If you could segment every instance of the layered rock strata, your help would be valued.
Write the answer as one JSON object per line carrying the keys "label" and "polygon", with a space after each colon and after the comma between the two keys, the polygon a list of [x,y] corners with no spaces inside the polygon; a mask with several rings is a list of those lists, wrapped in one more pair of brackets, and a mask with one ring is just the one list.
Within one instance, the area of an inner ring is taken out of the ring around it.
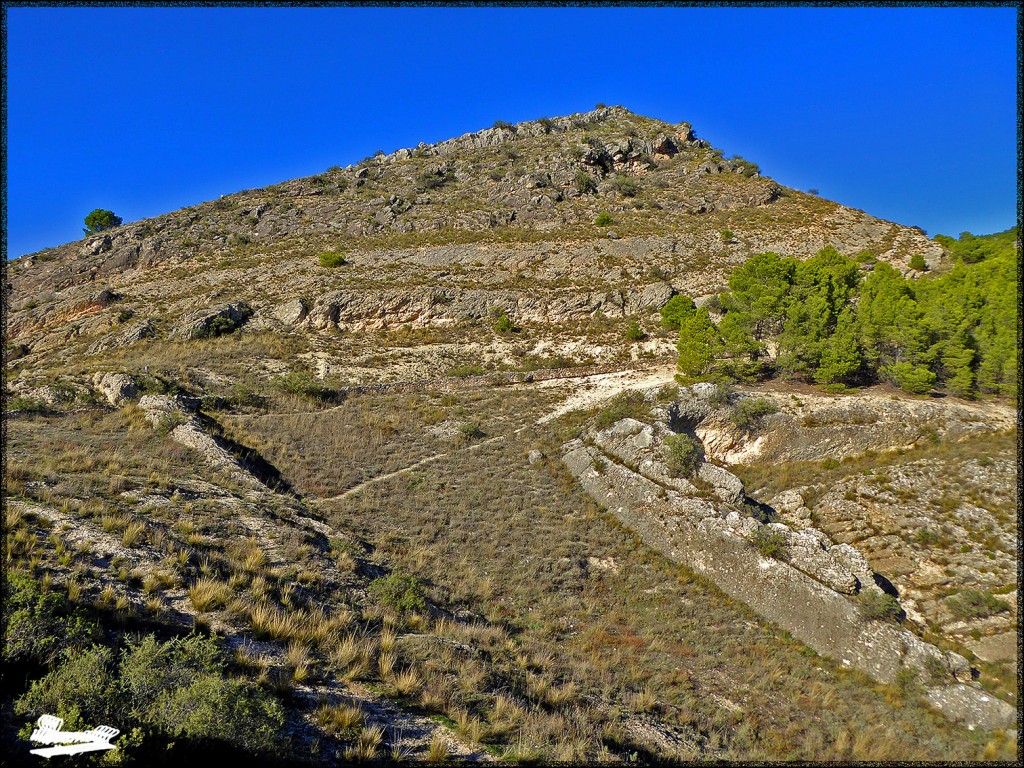
{"label": "layered rock strata", "polygon": [[[826,534],[809,526],[797,531],[779,522],[762,523],[749,513],[755,507],[747,498],[738,479],[724,468],[703,462],[691,479],[673,477],[666,464],[665,439],[680,426],[680,412],[686,413],[689,430],[698,425],[701,408],[696,409],[687,406],[660,410],[661,419],[649,424],[626,418],[603,430],[594,430],[563,445],[563,462],[585,490],[643,539],[645,543],[710,580],[730,596],[741,601],[818,652],[887,684],[910,675],[926,688],[926,698],[950,718],[987,729],[1011,727],[1016,721],[1016,709],[979,689],[967,660],[955,653],[943,652],[897,624],[866,618],[858,595],[879,590],[865,557],[849,544],[834,545]],[[771,537],[783,559],[762,555],[756,544]]]}

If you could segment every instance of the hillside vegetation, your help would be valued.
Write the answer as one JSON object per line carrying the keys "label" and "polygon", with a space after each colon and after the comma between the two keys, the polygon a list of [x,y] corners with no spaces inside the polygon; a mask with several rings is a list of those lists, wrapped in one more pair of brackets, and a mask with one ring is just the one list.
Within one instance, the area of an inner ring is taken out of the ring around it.
{"label": "hillside vegetation", "polygon": [[[4,373],[5,627],[2,737],[8,762],[26,761],[32,721],[56,713],[69,728],[108,724],[123,731],[102,761],[151,766],[213,759],[267,765],[458,761],[655,763],[701,760],[1011,760],[1015,754],[1018,527],[1016,517],[1016,236],[938,238],[778,184],[743,157],[727,158],[686,124],[666,124],[616,107],[491,128],[103,230],[7,264]],[[883,673],[800,639],[814,622],[799,612],[766,618],[774,590],[795,587],[825,596],[848,632],[862,628],[905,645],[876,645]],[[691,555],[650,531],[688,519],[725,528],[737,569],[763,578],[757,591],[718,578]],[[594,492],[616,482],[647,490],[620,503]],[[567,445],[591,463],[572,464]]]}
{"label": "hillside vegetation", "polygon": [[680,372],[694,377],[713,371],[748,379],[775,374],[802,374],[819,383],[836,386],[889,382],[912,394],[925,394],[938,385],[959,396],[970,397],[980,393],[1016,394],[1017,386],[1018,247],[1016,229],[998,235],[975,237],[966,232],[956,244],[956,263],[949,273],[909,280],[888,265],[868,256],[846,258],[830,247],[805,261],[770,253],[754,256],[728,275],[729,290],[709,304],[721,316],[712,324],[708,308],[699,309],[685,296],[674,297],[662,311],[663,323],[680,329]]}

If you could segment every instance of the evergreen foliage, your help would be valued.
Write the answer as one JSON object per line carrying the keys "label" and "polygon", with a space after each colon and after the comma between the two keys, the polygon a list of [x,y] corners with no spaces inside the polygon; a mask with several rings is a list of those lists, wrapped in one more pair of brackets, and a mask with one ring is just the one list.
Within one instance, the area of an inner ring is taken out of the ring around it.
{"label": "evergreen foliage", "polygon": [[663,326],[669,329],[678,330],[683,320],[696,312],[696,307],[693,301],[688,297],[681,294],[677,294],[670,299],[660,310]]}
{"label": "evergreen foliage", "polygon": [[84,234],[88,235],[96,233],[122,225],[122,219],[109,210],[103,209],[95,209],[86,216],[85,220],[86,227],[82,229]]}
{"label": "evergreen foliage", "polygon": [[194,635],[161,643],[153,634],[129,641],[118,656],[112,648],[98,644],[85,648],[71,646],[65,650],[62,662],[47,675],[34,681],[28,691],[16,701],[14,709],[20,715],[56,714],[67,721],[70,730],[85,724],[116,723],[124,733],[131,727],[162,741],[169,739],[216,740],[254,751],[271,750],[284,720],[283,710],[276,700],[252,685],[230,677],[215,639]]}
{"label": "evergreen foliage", "polygon": [[964,398],[982,393],[1015,394],[1017,387],[1017,242],[1015,230],[979,238],[964,232],[959,241],[937,237],[958,258],[951,272],[907,279],[886,262],[862,264],[827,247],[806,262],[772,253],[756,254],[730,274],[728,291],[717,298],[723,314],[717,325],[686,296],[675,295],[661,311],[663,326],[679,329],[679,371],[690,378],[712,374],[742,379],[782,374],[797,376],[836,388],[887,381],[911,394],[926,394],[937,386]]}

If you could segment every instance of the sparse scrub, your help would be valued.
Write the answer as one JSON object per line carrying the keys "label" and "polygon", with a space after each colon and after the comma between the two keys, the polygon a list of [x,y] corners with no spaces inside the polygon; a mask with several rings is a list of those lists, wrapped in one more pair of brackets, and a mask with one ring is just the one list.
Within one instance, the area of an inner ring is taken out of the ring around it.
{"label": "sparse scrub", "polygon": [[778,407],[771,401],[763,398],[746,398],[739,401],[733,409],[731,416],[733,422],[737,428],[747,432],[755,431],[760,427],[765,417],[778,411]]}
{"label": "sparse scrub", "polygon": [[751,543],[763,557],[776,559],[784,561],[788,560],[789,554],[788,546],[782,532],[765,525],[761,525],[750,538]]}
{"label": "sparse scrub", "polygon": [[676,477],[690,477],[696,470],[704,458],[704,452],[701,443],[696,439],[685,434],[676,434],[668,437],[665,442],[668,449],[668,458],[666,464],[671,474]]}
{"label": "sparse scrub", "polygon": [[985,618],[1004,611],[1008,611],[1010,607],[1008,603],[995,597],[990,593],[975,589],[966,589],[948,600],[946,604],[957,618],[968,621]]}
{"label": "sparse scrub", "polygon": [[402,615],[419,612],[423,612],[426,608],[426,598],[421,584],[412,575],[397,573],[393,573],[387,576],[374,579],[370,584],[368,590],[370,596],[383,610],[392,612]]}
{"label": "sparse scrub", "polygon": [[903,616],[903,611],[895,597],[875,590],[864,590],[858,596],[859,606],[862,614],[865,618],[870,620],[897,621]]}

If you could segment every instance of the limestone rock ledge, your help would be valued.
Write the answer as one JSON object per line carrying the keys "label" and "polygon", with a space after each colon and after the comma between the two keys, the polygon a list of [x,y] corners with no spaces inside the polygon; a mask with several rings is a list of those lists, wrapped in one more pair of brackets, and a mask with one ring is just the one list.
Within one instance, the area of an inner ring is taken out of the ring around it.
{"label": "limestone rock ledge", "polygon": [[[795,530],[778,522],[763,523],[749,513],[758,505],[745,497],[740,480],[723,468],[704,462],[691,479],[673,477],[666,466],[664,440],[681,426],[666,419],[649,424],[628,417],[603,430],[592,430],[563,446],[563,463],[593,499],[613,513],[650,546],[715,583],[726,594],[746,604],[815,650],[884,683],[893,683],[902,670],[910,671],[926,689],[929,702],[952,719],[987,729],[1015,727],[1017,710],[976,687],[967,660],[955,653],[941,651],[899,625],[865,618],[853,596],[864,590],[878,590],[870,567],[861,553],[847,544],[834,545],[825,533],[809,527]],[[786,560],[763,556],[753,542],[772,532],[785,543]]]}

